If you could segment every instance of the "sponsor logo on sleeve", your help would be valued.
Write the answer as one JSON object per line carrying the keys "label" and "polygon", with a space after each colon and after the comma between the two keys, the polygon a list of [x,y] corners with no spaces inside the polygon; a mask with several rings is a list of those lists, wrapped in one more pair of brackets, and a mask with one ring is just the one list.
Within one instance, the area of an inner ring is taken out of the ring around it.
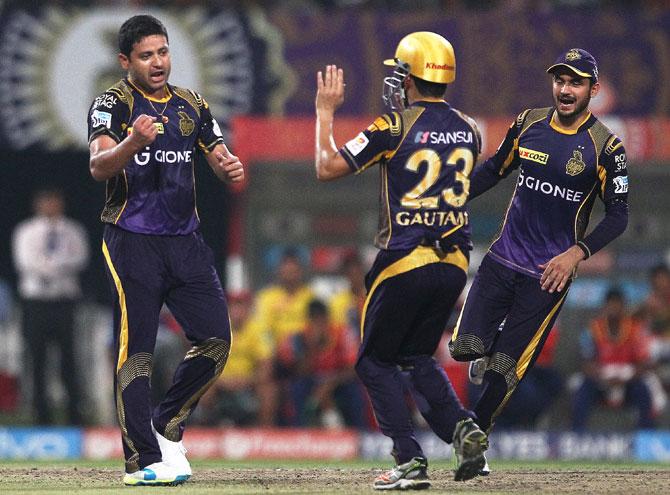
{"label": "sponsor logo on sleeve", "polygon": [[99,111],[100,110],[94,110],[91,115],[92,126],[97,127],[104,126],[111,129],[111,123],[112,117],[111,113]]}
{"label": "sponsor logo on sleeve", "polygon": [[617,176],[613,178],[613,182],[615,186],[615,190],[614,192],[618,194],[623,193],[627,193],[628,191],[628,177],[626,176]]}
{"label": "sponsor logo on sleeve", "polygon": [[104,107],[110,109],[118,102],[117,98],[113,95],[105,93],[105,94],[98,96],[95,100],[93,106],[96,109],[100,107]]}
{"label": "sponsor logo on sleeve", "polygon": [[368,145],[369,141],[365,134],[361,132],[356,137],[345,144],[345,148],[350,152],[352,156],[356,156]]}
{"label": "sponsor logo on sleeve", "polygon": [[620,153],[614,157],[616,168],[615,167],[615,172],[620,172],[626,169],[627,167],[626,154],[624,153]]}
{"label": "sponsor logo on sleeve", "polygon": [[520,158],[528,160],[544,165],[548,162],[549,154],[537,151],[523,147],[519,147],[519,154]]}

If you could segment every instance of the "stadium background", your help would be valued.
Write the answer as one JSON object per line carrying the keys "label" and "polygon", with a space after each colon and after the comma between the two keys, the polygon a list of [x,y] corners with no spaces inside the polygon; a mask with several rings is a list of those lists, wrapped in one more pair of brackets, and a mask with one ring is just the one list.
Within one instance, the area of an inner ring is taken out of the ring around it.
{"label": "stadium background", "polygon": [[[495,149],[510,120],[525,107],[549,105],[549,85],[543,69],[568,45],[585,47],[599,60],[603,89],[593,109],[626,142],[631,180],[631,222],[624,236],[583,265],[562,312],[558,366],[567,373],[577,368],[576,336],[612,284],[622,287],[633,305],[648,293],[647,269],[670,258],[670,140],[670,22],[670,11],[664,2],[617,2],[582,1],[446,2],[342,2],[361,6],[340,7],[338,2],[219,2],[205,7],[197,2],[74,2],[0,2],[0,276],[13,287],[16,280],[10,253],[11,230],[30,213],[30,195],[38,185],[53,184],[66,190],[70,215],[87,226],[92,247],[98,246],[101,233],[98,217],[105,189],[89,177],[85,114],[93,97],[122,75],[116,65],[114,37],[120,23],[135,12],[150,12],[164,20],[170,33],[173,57],[173,83],[197,88],[207,97],[233,148],[248,165],[248,181],[242,188],[226,192],[201,162],[197,167],[198,206],[204,235],[217,254],[220,271],[228,289],[258,289],[270,280],[274,260],[283,247],[298,245],[310,260],[314,283],[322,292],[339,283],[334,271],[343,252],[353,247],[369,258],[376,224],[377,176],[373,173],[327,185],[316,183],[312,169],[314,73],[326,63],[338,63],[347,73],[347,97],[336,128],[341,143],[383,110],[381,102],[382,59],[391,55],[398,40],[408,32],[425,29],[441,32],[454,43],[458,61],[457,80],[447,93],[448,100],[477,119],[483,131],[486,151]],[[79,318],[79,345],[86,356],[80,364],[90,378],[87,387],[102,426],[113,424],[109,371],[102,365],[110,329],[107,287],[101,258],[95,255],[83,277],[86,301]],[[16,408],[6,407],[0,429],[0,458],[31,455],[120,455],[120,444],[115,429],[38,430],[10,427],[23,422],[21,400]],[[269,447],[248,433],[221,432],[219,442],[205,432],[192,432],[204,456],[231,456],[225,445],[250,444],[249,455],[272,456],[383,456],[388,449],[377,435],[311,436],[307,442],[288,442],[281,431]],[[593,450],[582,453],[584,457],[670,459],[670,435],[663,432],[639,433],[615,430],[594,435]],[[476,267],[500,221],[514,183],[508,181],[470,205],[476,247],[472,267]],[[575,456],[574,437],[536,430],[506,442],[501,435],[501,457]],[[2,376],[17,377],[22,369],[16,315],[1,327],[4,344],[0,352]],[[558,403],[552,426],[564,429],[567,403]],[[308,452],[275,449],[284,444],[313,446]],[[432,442],[433,455],[450,456],[444,445]]]}

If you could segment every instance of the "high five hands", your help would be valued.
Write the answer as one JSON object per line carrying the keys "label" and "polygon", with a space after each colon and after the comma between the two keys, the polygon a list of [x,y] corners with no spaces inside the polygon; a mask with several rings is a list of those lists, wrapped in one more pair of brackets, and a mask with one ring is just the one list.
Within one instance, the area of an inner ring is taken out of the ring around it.
{"label": "high five hands", "polygon": [[341,106],[344,101],[344,90],[345,86],[344,79],[344,74],[342,68],[338,69],[336,65],[327,65],[325,71],[325,75],[320,71],[317,72],[317,90],[315,106],[317,114],[325,113],[331,115]]}

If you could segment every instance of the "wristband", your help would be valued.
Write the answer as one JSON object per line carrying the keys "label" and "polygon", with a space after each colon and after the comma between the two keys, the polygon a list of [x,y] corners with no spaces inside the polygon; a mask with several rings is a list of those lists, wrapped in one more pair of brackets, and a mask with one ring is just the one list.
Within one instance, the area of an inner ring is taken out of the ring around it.
{"label": "wristband", "polygon": [[585,256],[584,259],[588,259],[589,258],[591,254],[589,249],[587,245],[581,241],[578,241],[576,244],[583,252]]}

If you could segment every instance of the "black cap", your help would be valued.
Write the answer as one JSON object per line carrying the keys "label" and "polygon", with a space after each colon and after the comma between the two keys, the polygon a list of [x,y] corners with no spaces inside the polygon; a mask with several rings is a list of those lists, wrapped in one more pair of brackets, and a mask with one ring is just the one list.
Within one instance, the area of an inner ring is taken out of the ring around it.
{"label": "black cap", "polygon": [[548,73],[552,73],[559,67],[566,67],[578,76],[591,78],[595,84],[598,79],[598,70],[595,58],[585,50],[577,48],[572,48],[560,56],[547,70]]}

